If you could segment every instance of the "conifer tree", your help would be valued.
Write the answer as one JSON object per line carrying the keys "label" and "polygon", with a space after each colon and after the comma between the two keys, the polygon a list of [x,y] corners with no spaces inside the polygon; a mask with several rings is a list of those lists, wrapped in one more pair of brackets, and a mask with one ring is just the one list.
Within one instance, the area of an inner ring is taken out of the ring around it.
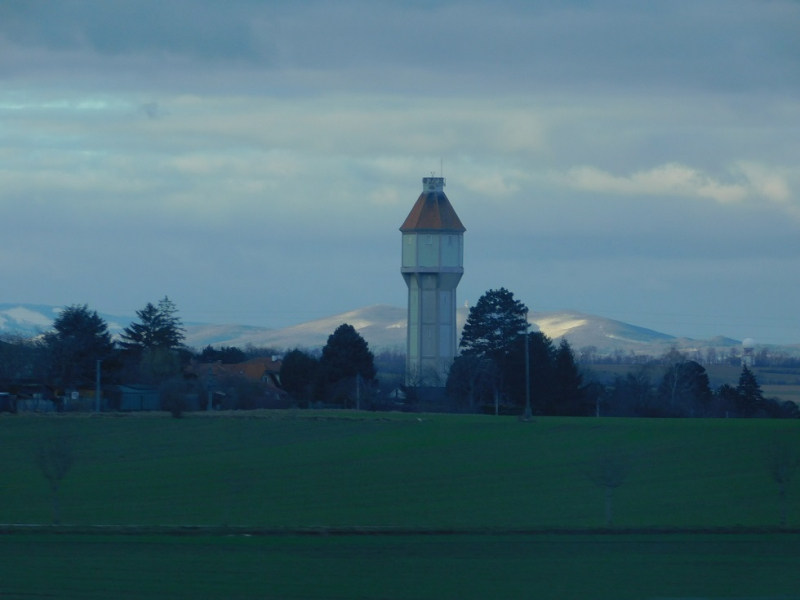
{"label": "conifer tree", "polygon": [[576,416],[581,414],[581,403],[583,392],[581,388],[582,382],[582,377],[575,361],[574,355],[571,347],[566,339],[563,339],[555,353],[554,368],[554,405],[556,414]]}
{"label": "conifer tree", "polygon": [[527,309],[521,301],[514,299],[513,293],[503,288],[496,290],[490,290],[481,296],[475,306],[471,307],[462,334],[460,346],[464,355],[474,355],[496,359],[508,353],[513,342],[527,330],[527,323],[526,319]]}
{"label": "conifer tree", "polygon": [[166,296],[158,302],[158,311],[161,317],[163,325],[159,334],[161,347],[173,349],[181,346],[185,338],[185,329],[183,328],[182,321],[177,314],[178,310],[174,303]]}
{"label": "conifer tree", "polygon": [[360,407],[360,399],[363,383],[374,380],[376,373],[373,354],[369,349],[368,344],[352,325],[342,324],[329,337],[320,357],[316,386],[315,395],[327,395],[329,401],[346,404],[353,400],[356,407]]}
{"label": "conifer tree", "polygon": [[764,399],[762,391],[755,376],[746,365],[743,365],[737,388],[738,399],[737,406],[740,416],[749,417],[753,416],[764,403]]}
{"label": "conifer tree", "polygon": [[120,345],[125,349],[138,351],[160,349],[170,350],[180,347],[185,337],[181,320],[177,315],[178,310],[174,303],[166,296],[155,306],[150,302],[141,310],[137,311],[139,322],[133,322],[130,326],[126,327],[120,337]]}
{"label": "conifer tree", "polygon": [[373,353],[369,349],[367,343],[351,324],[342,324],[329,337],[326,344],[322,350],[320,365],[324,370],[328,381],[333,382],[358,375],[366,380],[374,379],[376,372]]}
{"label": "conifer tree", "polygon": [[181,354],[182,343],[185,337],[181,320],[177,315],[178,310],[174,303],[166,296],[156,306],[149,302],[142,310],[136,311],[140,322],[133,322],[121,333],[119,344],[124,349],[123,358],[128,370],[127,377],[133,378],[142,383],[159,383],[180,373],[182,359],[187,358]]}
{"label": "conifer tree", "polygon": [[285,354],[281,367],[281,382],[283,389],[287,392],[302,406],[306,406],[312,398],[319,362],[316,358],[296,348]]}
{"label": "conifer tree", "polygon": [[106,322],[93,310],[89,310],[88,305],[71,305],[62,311],[53,323],[53,330],[45,334],[44,343],[49,359],[51,380],[58,385],[69,387],[90,385],[95,381],[96,361],[108,358],[114,349]]}
{"label": "conifer tree", "polygon": [[[516,356],[516,349],[524,349],[523,341],[527,330],[527,308],[521,301],[514,299],[513,293],[504,288],[489,290],[481,296],[475,306],[471,307],[462,334],[460,344],[462,357],[483,359],[484,364],[481,371],[490,376],[491,381],[484,379],[492,391],[495,413],[499,415],[500,405],[509,402],[516,403],[515,397],[520,385],[508,385],[509,372],[512,379],[516,379],[517,372],[509,367],[510,363],[519,362],[520,356]],[[459,368],[448,375],[448,386],[452,391],[458,387],[453,378],[458,376]],[[524,383],[521,388],[524,392]]]}

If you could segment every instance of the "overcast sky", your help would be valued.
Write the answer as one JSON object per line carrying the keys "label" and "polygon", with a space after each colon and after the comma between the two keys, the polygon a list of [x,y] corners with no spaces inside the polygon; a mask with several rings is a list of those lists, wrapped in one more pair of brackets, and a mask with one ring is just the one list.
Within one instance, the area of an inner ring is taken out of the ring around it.
{"label": "overcast sky", "polygon": [[405,306],[406,288],[400,273],[400,227],[422,189],[421,178],[443,169],[448,197],[465,225],[465,270],[458,301],[473,304],[488,289],[506,287],[534,311],[580,310],[677,335],[751,337],[762,343],[800,343],[800,5],[797,1],[547,2],[331,2],[231,0],[3,0],[0,4],[0,302],[55,304],[87,303],[99,312],[128,315],[166,295],[175,301],[184,320],[281,327],[377,303]]}

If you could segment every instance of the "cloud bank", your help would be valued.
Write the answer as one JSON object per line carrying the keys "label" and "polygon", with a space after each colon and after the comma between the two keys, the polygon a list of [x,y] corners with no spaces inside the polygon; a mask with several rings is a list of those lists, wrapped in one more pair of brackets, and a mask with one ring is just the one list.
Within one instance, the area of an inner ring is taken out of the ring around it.
{"label": "cloud bank", "polygon": [[800,259],[800,82],[797,2],[704,1],[689,3],[472,2],[384,3],[153,1],[6,1],[0,7],[0,234],[4,241],[0,265],[6,301],[57,303],[87,302],[108,313],[132,312],[167,293],[188,318],[282,326],[375,303],[403,305],[406,291],[398,272],[399,226],[419,193],[421,177],[444,170],[450,198],[467,228],[466,271],[459,297],[473,302],[488,288],[505,286],[538,310],[578,309],[679,335],[756,337],[759,341],[800,342],[796,305]]}

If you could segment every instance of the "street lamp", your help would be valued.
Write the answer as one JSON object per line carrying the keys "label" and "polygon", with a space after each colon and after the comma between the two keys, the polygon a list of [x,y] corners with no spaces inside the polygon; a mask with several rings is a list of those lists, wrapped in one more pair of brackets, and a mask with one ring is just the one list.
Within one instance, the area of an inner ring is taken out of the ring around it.
{"label": "street lamp", "polygon": [[529,331],[528,311],[526,308],[525,315],[525,391],[526,403],[524,415],[524,420],[529,422],[532,418],[532,411],[530,395],[530,374],[529,351],[529,336],[528,329]]}

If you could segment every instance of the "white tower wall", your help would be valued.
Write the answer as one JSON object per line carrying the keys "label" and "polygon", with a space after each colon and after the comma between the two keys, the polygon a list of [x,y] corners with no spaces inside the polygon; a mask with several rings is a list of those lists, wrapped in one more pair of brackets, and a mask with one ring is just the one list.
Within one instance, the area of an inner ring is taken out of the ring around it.
{"label": "white tower wall", "polygon": [[443,191],[444,178],[423,178],[423,192],[403,226],[401,271],[408,288],[408,322],[406,378],[408,385],[444,387],[449,368],[455,358],[457,350],[456,305],[456,289],[463,273],[463,227]]}

